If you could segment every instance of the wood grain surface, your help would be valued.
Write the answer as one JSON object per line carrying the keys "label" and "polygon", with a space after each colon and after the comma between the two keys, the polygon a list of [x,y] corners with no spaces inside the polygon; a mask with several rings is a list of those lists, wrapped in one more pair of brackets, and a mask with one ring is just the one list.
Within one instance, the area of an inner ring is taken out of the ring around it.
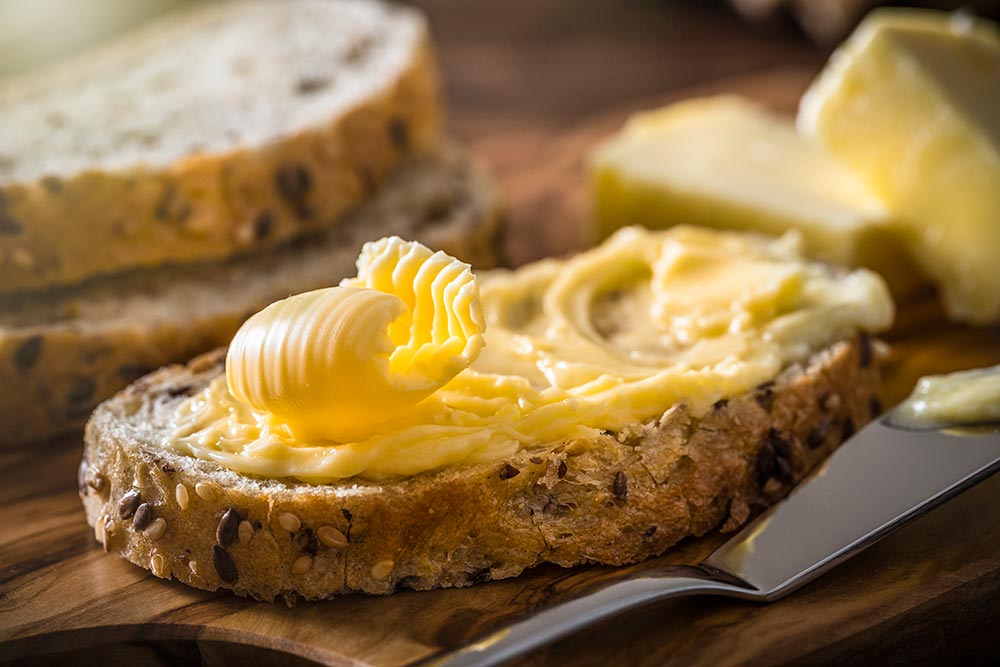
{"label": "wood grain surface", "polygon": [[[465,589],[399,593],[386,597],[352,596],[290,608],[191,589],[176,582],[165,582],[101,550],[84,521],[76,490],[79,438],[67,438],[26,450],[0,451],[0,660],[23,665],[74,664],[311,664],[388,667],[416,664],[505,618],[522,615],[589,582],[657,564],[697,562],[725,538],[715,535],[688,541],[662,557],[628,568],[536,568],[524,576]],[[629,612],[518,661],[517,665],[791,665],[950,662],[988,665],[1000,658],[1000,481],[999,476],[979,485],[785,600],[769,605],[706,598],[665,602]],[[569,252],[585,243],[586,197],[581,163],[593,141],[615,128],[630,111],[678,98],[723,91],[746,93],[778,109],[790,110],[815,70],[813,62],[777,68],[765,48],[754,67],[721,71],[714,82],[675,87],[666,96],[645,79],[616,83],[616,94],[590,93],[574,113],[555,101],[542,112],[514,108],[512,118],[476,105],[476,87],[461,77],[449,94],[465,115],[455,124],[478,158],[494,170],[509,203],[508,257],[515,265],[545,254]],[[930,294],[902,308],[886,367],[888,395],[894,401],[906,394],[918,375],[1000,362],[1000,330],[948,326]],[[503,54],[452,42],[442,51],[446,74],[454,74],[461,55],[503,63]],[[433,18],[442,3],[428,2]]]}

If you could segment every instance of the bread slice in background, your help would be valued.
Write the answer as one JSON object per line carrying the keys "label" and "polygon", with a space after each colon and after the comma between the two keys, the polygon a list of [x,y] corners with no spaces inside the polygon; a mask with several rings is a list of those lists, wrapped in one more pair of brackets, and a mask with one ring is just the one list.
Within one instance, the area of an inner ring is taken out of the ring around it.
{"label": "bread slice in background", "polygon": [[[99,407],[87,426],[79,486],[87,517],[103,547],[164,578],[173,578],[205,590],[224,588],[258,599],[318,599],[349,592],[388,593],[398,589],[463,586],[511,576],[544,561],[566,566],[584,563],[625,564],[658,554],[684,537],[703,534],[718,526],[732,531],[748,519],[753,507],[775,500],[842,441],[881,410],[876,395],[878,371],[869,337],[862,335],[819,351],[805,366],[794,365],[755,390],[719,403],[698,419],[682,404],[664,407],[663,416],[584,442],[541,444],[494,463],[449,466],[437,471],[375,482],[354,478],[323,485],[242,475],[208,461],[178,454],[160,444],[172,429],[170,420],[177,405],[223,372],[224,350],[148,375]],[[140,503],[148,504],[137,520],[135,512]]]}
{"label": "bread slice in background", "polygon": [[288,295],[335,284],[355,271],[355,260],[364,241],[395,234],[419,240],[482,268],[496,264],[499,222],[498,200],[490,182],[453,147],[406,161],[374,198],[329,228],[271,250],[219,262],[163,267],[93,280],[80,286],[46,293],[0,296],[0,445],[39,439],[81,427],[96,404],[133,380],[165,364],[184,360],[228,342],[244,319],[270,303]]}
{"label": "bread slice in background", "polygon": [[195,3],[133,32],[110,45],[45,68],[0,81],[0,294],[72,284],[93,276],[160,264],[218,260],[335,224],[339,215],[368,197],[404,157],[438,144],[441,112],[436,75],[424,18],[414,10],[369,0],[232,0]]}

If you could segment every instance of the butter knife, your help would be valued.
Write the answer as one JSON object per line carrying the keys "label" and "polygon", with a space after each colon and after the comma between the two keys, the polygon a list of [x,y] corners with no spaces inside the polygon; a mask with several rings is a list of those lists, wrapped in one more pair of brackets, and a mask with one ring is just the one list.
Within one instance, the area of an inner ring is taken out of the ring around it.
{"label": "butter knife", "polygon": [[783,500],[775,504],[698,565],[656,567],[606,581],[477,638],[457,650],[433,657],[423,664],[436,667],[489,667],[554,641],[599,620],[644,604],[673,597],[713,594],[763,602],[775,601],[809,582],[924,513],[1000,469],[1000,427],[992,425],[931,430],[909,430],[894,424],[892,411],[848,440]]}

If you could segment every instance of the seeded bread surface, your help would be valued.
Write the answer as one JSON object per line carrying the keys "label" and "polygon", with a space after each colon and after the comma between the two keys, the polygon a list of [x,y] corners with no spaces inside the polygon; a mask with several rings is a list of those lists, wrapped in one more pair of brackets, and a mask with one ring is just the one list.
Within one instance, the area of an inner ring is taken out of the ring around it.
{"label": "seeded bread surface", "polygon": [[695,418],[683,403],[667,408],[662,417],[587,441],[523,451],[497,463],[448,467],[439,471],[383,481],[352,479],[324,486],[242,475],[209,462],[179,455],[161,446],[173,407],[223,371],[224,349],[198,358],[185,366],[169,367],[143,378],[98,408],[87,425],[79,482],[87,519],[105,548],[160,576],[208,590],[223,588],[262,600],[320,599],[351,592],[386,594],[398,589],[462,586],[513,576],[544,561],[566,566],[584,563],[626,564],[658,554],[688,535],[702,535],[718,526],[732,531],[746,521],[753,507],[772,502],[881,408],[876,393],[878,374],[869,337],[834,344],[752,392],[717,403],[707,414]]}
{"label": "seeded bread surface", "polygon": [[245,318],[272,302],[295,293],[336,284],[342,278],[354,274],[357,254],[364,241],[394,234],[419,240],[483,268],[495,265],[499,225],[498,202],[491,183],[453,147],[406,161],[374,198],[345,217],[339,225],[273,249],[219,263],[152,269],[98,279],[76,288],[0,298],[0,443],[8,444],[40,439],[82,427],[96,404],[139,377],[167,363],[175,363],[227,343]]}
{"label": "seeded bread surface", "polygon": [[440,106],[436,74],[424,19],[417,11],[370,0],[233,0],[196,3],[93,53],[0,82],[0,294],[72,284],[92,276],[159,264],[216,260],[266,246],[336,223],[340,214],[367,198],[405,156],[428,149],[439,142]]}

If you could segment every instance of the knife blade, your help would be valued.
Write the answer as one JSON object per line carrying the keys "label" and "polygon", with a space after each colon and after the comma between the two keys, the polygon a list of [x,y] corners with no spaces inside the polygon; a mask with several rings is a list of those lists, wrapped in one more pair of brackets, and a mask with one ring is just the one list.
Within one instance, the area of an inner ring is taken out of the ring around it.
{"label": "knife blade", "polygon": [[1000,469],[1000,425],[918,431],[895,426],[890,412],[844,443],[785,498],[768,509],[698,565],[655,567],[602,583],[477,638],[457,650],[434,657],[422,664],[438,667],[489,667],[561,638],[592,623],[637,606],[672,597],[711,594],[770,602],[790,593],[899,528]]}

